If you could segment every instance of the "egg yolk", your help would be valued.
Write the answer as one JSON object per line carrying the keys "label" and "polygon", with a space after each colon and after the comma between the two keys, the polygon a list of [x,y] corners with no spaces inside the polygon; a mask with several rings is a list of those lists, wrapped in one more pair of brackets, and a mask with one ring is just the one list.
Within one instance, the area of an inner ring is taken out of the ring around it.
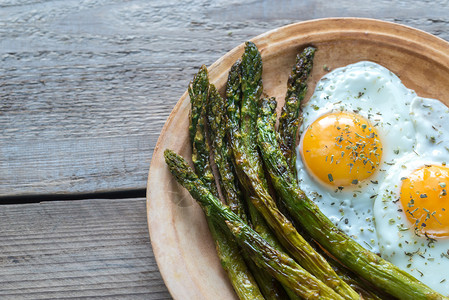
{"label": "egg yolk", "polygon": [[402,178],[402,183],[400,195],[400,201],[407,218],[414,226],[417,233],[425,234],[432,238],[445,238],[449,237],[449,198],[447,195],[447,188],[449,185],[449,167],[432,165],[426,166],[416,170],[406,178]]}
{"label": "egg yolk", "polygon": [[303,135],[301,154],[307,169],[313,176],[323,183],[332,186],[340,188],[353,185],[372,176],[375,172],[381,162],[382,150],[382,146],[378,136],[377,130],[372,126],[368,120],[359,115],[343,112],[325,114],[312,123]]}

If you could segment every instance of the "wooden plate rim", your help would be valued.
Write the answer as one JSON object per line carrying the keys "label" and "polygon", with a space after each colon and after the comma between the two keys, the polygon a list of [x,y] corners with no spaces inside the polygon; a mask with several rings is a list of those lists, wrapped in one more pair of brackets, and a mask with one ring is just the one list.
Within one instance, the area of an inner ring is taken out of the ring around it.
{"label": "wooden plate rim", "polygon": [[[275,29],[254,37],[251,41],[256,43],[264,56],[269,56],[271,53],[263,52],[267,44],[273,49],[280,47],[291,39],[300,40],[304,43],[315,41],[320,35],[327,36],[331,33],[335,32],[335,39],[366,39],[379,38],[394,41],[396,46],[401,47],[406,51],[414,51],[409,48],[426,50],[429,54],[426,59],[433,60],[449,69],[449,43],[442,39],[421,30],[395,23],[366,18],[324,18],[295,23]],[[160,261],[164,254],[168,239],[173,237],[175,232],[174,228],[166,228],[165,235],[160,235],[158,231],[154,229],[159,221],[159,212],[152,207],[157,205],[157,199],[152,199],[151,189],[160,187],[154,177],[157,160],[163,159],[163,150],[161,146],[176,115],[182,106],[187,104],[188,96],[186,91],[180,98],[167,119],[162,129],[153,153],[153,157],[150,166],[147,184],[147,213],[149,233],[158,267],[169,291],[174,299],[188,299],[203,294],[199,291],[192,292],[188,289],[200,287],[199,283],[192,286],[175,283],[171,280],[171,276],[184,267],[174,263],[170,264]],[[214,84],[217,78],[223,78],[224,74],[228,72],[230,65],[243,54],[244,42],[221,57],[208,68],[211,81]],[[182,259],[176,263],[183,263]],[[179,287],[184,290],[179,291]]]}

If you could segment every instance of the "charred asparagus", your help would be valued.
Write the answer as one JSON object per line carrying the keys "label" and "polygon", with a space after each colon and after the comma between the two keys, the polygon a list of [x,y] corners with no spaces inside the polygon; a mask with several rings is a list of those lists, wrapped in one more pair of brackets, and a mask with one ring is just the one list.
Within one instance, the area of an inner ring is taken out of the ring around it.
{"label": "charred asparagus", "polygon": [[[205,106],[209,91],[209,83],[206,66],[202,66],[198,73],[194,78],[188,89],[189,94],[191,101],[191,110],[189,130],[192,146],[192,160],[197,174],[200,175],[201,180],[214,195],[218,196],[215,181],[209,161],[210,150],[206,138],[206,129]],[[248,269],[241,255],[240,255],[238,246],[231,236],[222,228],[213,223],[211,218],[207,218],[208,225],[216,245],[218,255],[222,266],[227,273],[233,287],[240,299],[255,299],[262,300],[264,299],[254,278]]]}
{"label": "charred asparagus", "polygon": [[287,250],[298,262],[303,267],[347,299],[359,299],[359,295],[336,275],[325,259],[312,248],[297,231],[289,220],[279,211],[274,200],[268,192],[268,184],[265,177],[261,159],[258,154],[256,121],[259,108],[259,98],[261,94],[262,86],[261,76],[262,70],[262,63],[260,54],[256,46],[252,42],[247,42],[241,63],[241,91],[242,95],[241,126],[240,130],[231,130],[231,147],[233,151],[237,173],[242,185],[246,188],[248,193],[252,195],[253,204],[263,216],[275,233],[282,244]]}
{"label": "charred asparagus", "polygon": [[215,224],[220,226],[224,230],[229,228],[240,246],[250,253],[252,259],[258,266],[263,268],[282,283],[292,289],[297,295],[307,299],[328,299],[337,300],[343,298],[319,280],[306,271],[287,255],[277,250],[262,238],[209,191],[203,183],[188,165],[184,159],[169,149],[164,152],[165,159],[170,171],[181,185],[183,185],[198,202],[207,216],[208,219]]}
{"label": "charred asparagus", "polygon": [[[232,155],[227,143],[226,112],[225,102],[218,92],[214,85],[210,84],[209,93],[206,106],[207,112],[207,116],[209,127],[209,133],[211,141],[211,145],[215,163],[217,167],[219,175],[219,183],[227,205],[236,214],[246,223],[248,220],[245,210],[243,196],[240,191],[232,162]],[[278,282],[269,274],[264,270],[259,268],[251,259],[246,251],[243,251],[242,254],[247,266],[253,275],[258,284],[259,288],[266,300],[278,300],[287,298],[285,292]]]}
{"label": "charred asparagus", "polygon": [[287,84],[287,89],[284,106],[282,108],[281,114],[279,118],[279,128],[278,126],[280,148],[283,153],[291,172],[296,175],[296,141],[297,131],[300,120],[299,115],[301,102],[304,98],[307,91],[307,80],[312,69],[314,56],[316,49],[313,47],[308,47],[297,55],[296,62],[288,79]]}

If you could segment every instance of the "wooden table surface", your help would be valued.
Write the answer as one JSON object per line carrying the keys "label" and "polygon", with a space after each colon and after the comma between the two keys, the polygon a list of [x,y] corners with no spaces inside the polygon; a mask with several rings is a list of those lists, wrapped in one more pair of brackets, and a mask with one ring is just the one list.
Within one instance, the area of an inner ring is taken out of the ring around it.
{"label": "wooden table surface", "polygon": [[171,110],[184,91],[200,64],[209,65],[234,47],[254,36],[280,26],[300,21],[328,17],[367,17],[396,22],[423,30],[449,41],[449,0],[423,1],[392,0],[367,1],[345,0],[341,1],[313,0],[295,1],[213,1],[193,0],[189,1],[103,0],[83,1],[25,0],[2,0],[0,5],[0,205],[0,256],[0,299],[47,299],[103,297],[109,299],[171,299],[159,272],[152,251],[146,222],[145,191],[148,170],[153,150],[162,127]]}

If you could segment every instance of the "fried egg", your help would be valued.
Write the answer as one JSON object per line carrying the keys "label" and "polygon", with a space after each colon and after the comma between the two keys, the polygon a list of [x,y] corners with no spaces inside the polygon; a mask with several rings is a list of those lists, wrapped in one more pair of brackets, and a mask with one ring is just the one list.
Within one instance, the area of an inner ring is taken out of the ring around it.
{"label": "fried egg", "polygon": [[383,182],[386,175],[397,159],[413,151],[415,144],[415,130],[409,113],[410,105],[416,94],[404,86],[398,77],[385,68],[375,63],[365,61],[334,70],[326,75],[318,82],[313,95],[303,108],[303,121],[299,130],[301,138],[297,163],[299,186],[338,227],[367,249],[377,253],[379,249],[373,214],[373,203],[378,193],[379,183]]}
{"label": "fried egg", "polygon": [[445,295],[449,295],[449,275],[447,271],[449,267],[449,196],[447,192],[449,188],[449,146],[449,108],[440,102],[432,99],[416,98],[411,105],[411,116],[413,120],[416,132],[416,145],[415,150],[398,160],[380,186],[379,193],[374,205],[374,213],[381,256],[414,276],[435,290]]}

